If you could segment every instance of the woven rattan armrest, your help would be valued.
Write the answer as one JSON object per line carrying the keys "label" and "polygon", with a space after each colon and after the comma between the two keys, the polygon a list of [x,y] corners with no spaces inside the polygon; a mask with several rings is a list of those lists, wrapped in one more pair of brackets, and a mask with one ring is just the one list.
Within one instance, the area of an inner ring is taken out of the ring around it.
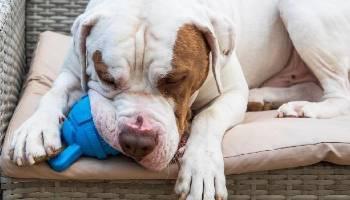
{"label": "woven rattan armrest", "polygon": [[0,0],[0,143],[1,145],[7,127],[17,103],[25,71],[25,42],[24,38],[25,4],[25,0]]}

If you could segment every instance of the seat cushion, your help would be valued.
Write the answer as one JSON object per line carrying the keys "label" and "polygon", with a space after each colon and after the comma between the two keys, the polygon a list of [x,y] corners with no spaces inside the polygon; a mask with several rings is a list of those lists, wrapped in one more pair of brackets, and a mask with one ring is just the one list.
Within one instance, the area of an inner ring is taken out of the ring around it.
{"label": "seat cushion", "polygon": [[[236,126],[225,134],[222,147],[224,155],[226,174],[236,174],[248,172],[295,167],[308,165],[323,161],[327,161],[338,164],[350,164],[350,116],[344,116],[332,119],[298,119],[294,118],[284,119],[275,118],[276,111],[247,113],[244,122]],[[148,171],[124,156],[119,156],[103,160],[98,160],[91,158],[82,158],[65,171],[61,173],[54,172],[44,163],[28,167],[18,167],[11,162],[8,155],[10,142],[14,132],[34,111],[41,97],[51,86],[59,71],[70,42],[70,37],[51,32],[45,32],[41,35],[24,89],[21,99],[10,123],[6,136],[1,157],[1,166],[4,174],[11,177],[24,178],[67,179],[169,179],[177,177],[178,165],[173,164],[161,172],[154,172]]]}

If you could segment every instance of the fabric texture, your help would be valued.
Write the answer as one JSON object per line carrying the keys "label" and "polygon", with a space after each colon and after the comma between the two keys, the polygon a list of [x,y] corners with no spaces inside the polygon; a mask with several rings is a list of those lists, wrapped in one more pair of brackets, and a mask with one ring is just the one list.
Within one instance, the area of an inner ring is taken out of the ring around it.
{"label": "fabric texture", "polygon": [[[223,141],[223,150],[225,162],[225,174],[236,174],[248,172],[295,167],[309,165],[322,161],[328,161],[333,163],[346,165],[350,164],[350,116],[344,116],[332,119],[298,119],[294,118],[284,119],[275,118],[276,111],[267,111],[263,112],[247,113],[244,122],[230,130],[226,134]],[[42,95],[49,89],[59,72],[70,42],[70,37],[51,32],[41,34],[39,42],[25,86],[23,95],[11,121],[6,136],[0,163],[4,174],[11,177],[26,178],[55,179],[171,179],[176,177],[178,167],[175,163],[161,172],[152,172],[146,170],[128,158],[121,156],[102,161],[90,158],[82,158],[66,171],[58,173],[50,169],[46,163],[28,167],[18,167],[11,162],[8,155],[9,145],[15,131],[34,111]]]}

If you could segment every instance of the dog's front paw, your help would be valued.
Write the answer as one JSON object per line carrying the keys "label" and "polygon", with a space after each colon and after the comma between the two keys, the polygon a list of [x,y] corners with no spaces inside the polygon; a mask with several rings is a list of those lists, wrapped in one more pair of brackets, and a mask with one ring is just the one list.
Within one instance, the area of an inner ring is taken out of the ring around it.
{"label": "dog's front paw", "polygon": [[36,163],[44,160],[55,155],[60,151],[62,146],[61,143],[59,128],[60,119],[64,116],[62,115],[56,115],[52,113],[45,111],[38,111],[36,112],[16,130],[12,139],[10,152],[10,156],[14,163],[15,163],[19,166],[27,165],[28,164],[32,165]]}
{"label": "dog's front paw", "polygon": [[328,118],[333,116],[328,114],[332,113],[327,109],[332,106],[328,106],[324,103],[320,102],[296,101],[293,101],[295,102],[289,102],[284,104],[278,109],[278,113],[277,117],[280,118]]}
{"label": "dog's front paw", "polygon": [[192,148],[188,146],[181,160],[181,168],[179,172],[175,188],[175,192],[179,195],[181,200],[215,200],[223,200],[227,199],[227,192],[225,180],[224,169],[224,163],[222,153],[220,148],[214,149],[206,149],[196,146]]}

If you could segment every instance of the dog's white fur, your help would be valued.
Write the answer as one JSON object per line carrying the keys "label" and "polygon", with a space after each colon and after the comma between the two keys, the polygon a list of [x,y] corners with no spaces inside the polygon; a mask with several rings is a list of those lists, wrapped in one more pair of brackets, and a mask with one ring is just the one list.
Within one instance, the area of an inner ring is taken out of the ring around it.
{"label": "dog's white fur", "polygon": [[[119,92],[100,84],[91,61],[92,52],[97,49],[102,49],[105,61],[113,74],[128,79],[128,70],[133,66],[141,65],[140,57],[154,61],[148,63],[149,74],[148,79],[140,77],[132,80],[132,91],[142,90],[153,94],[157,92],[153,86],[158,77],[167,73],[171,68],[172,51],[178,28],[185,24],[192,23],[206,34],[212,50],[212,67],[207,79],[194,98],[193,109],[199,110],[192,122],[191,133],[183,157],[175,191],[185,199],[213,199],[227,199],[227,193],[225,185],[224,164],[221,149],[221,141],[225,131],[242,121],[248,100],[248,88],[256,88],[286,66],[294,48],[317,78],[323,90],[323,95],[317,84],[305,83],[287,88],[269,88],[255,89],[249,97],[251,101],[271,101],[283,104],[279,110],[279,116],[327,118],[350,113],[350,93],[348,75],[350,64],[350,0],[270,0],[266,1],[256,0],[173,0],[135,1],[92,0],[85,13],[78,18],[72,30],[75,43],[68,55],[62,71],[52,88],[43,98],[35,114],[22,125],[16,133],[12,144],[14,161],[19,165],[36,163],[34,158],[51,154],[62,146],[59,137],[59,120],[71,105],[82,95],[81,81],[85,90],[86,81],[89,88],[97,91],[107,98],[114,98]],[[160,112],[167,113],[168,118],[159,119],[164,124],[169,140],[178,141],[176,130],[172,102],[158,97],[149,109],[156,109]],[[125,94],[126,101],[113,101],[123,109],[136,109],[128,104],[135,106],[136,98]],[[86,43],[87,55],[81,45],[85,44],[81,32],[85,26],[94,26]],[[156,37],[144,37],[145,28],[152,32],[156,33]],[[316,95],[309,97],[305,90],[312,92],[313,88],[317,90]],[[308,102],[303,100],[317,100],[321,102]],[[128,42],[130,37],[135,37],[132,43]],[[88,62],[85,70],[85,57]],[[146,40],[149,46],[143,46]],[[292,100],[300,102],[287,102]]]}

